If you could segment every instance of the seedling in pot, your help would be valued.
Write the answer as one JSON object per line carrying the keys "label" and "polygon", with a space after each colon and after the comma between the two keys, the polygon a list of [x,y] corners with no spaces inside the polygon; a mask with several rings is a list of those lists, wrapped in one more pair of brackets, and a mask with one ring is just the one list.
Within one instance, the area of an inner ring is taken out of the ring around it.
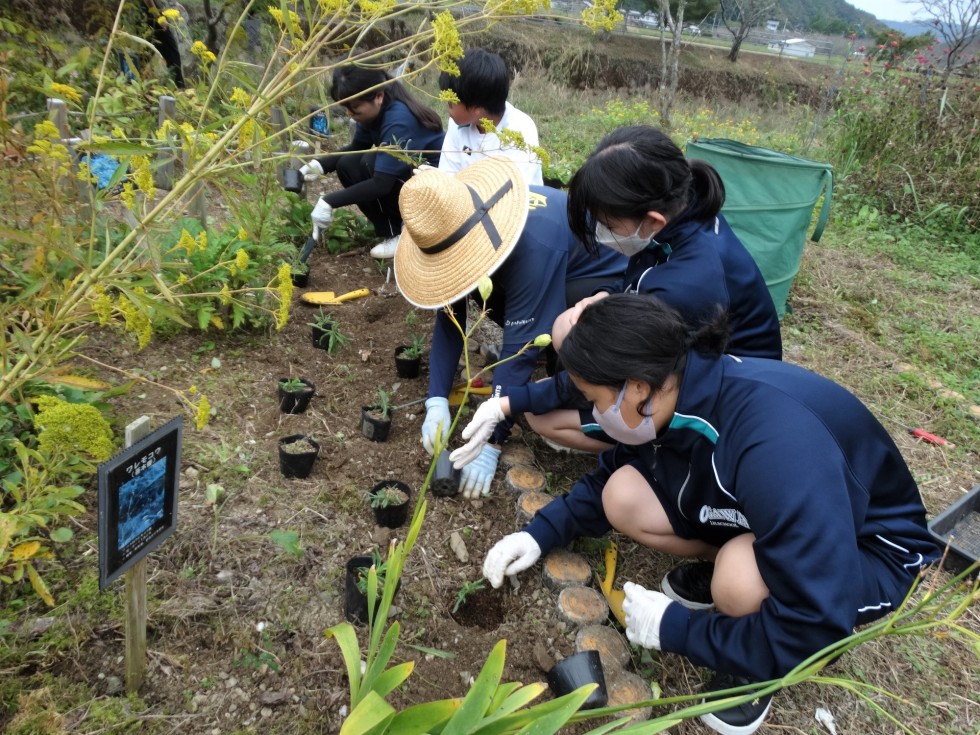
{"label": "seedling in pot", "polygon": [[294,393],[306,390],[308,386],[305,382],[298,378],[288,378],[290,379],[280,380],[279,385],[282,390],[288,393]]}
{"label": "seedling in pot", "polygon": [[307,454],[317,451],[316,446],[311,443],[306,437],[302,437],[290,442],[279,445],[284,453],[293,455],[300,454]]}
{"label": "seedling in pot", "polygon": [[411,344],[405,347],[401,352],[399,356],[408,359],[413,360],[421,357],[424,350],[424,337],[419,335],[411,335]]}
{"label": "seedling in pot", "polygon": [[339,322],[330,314],[321,310],[309,325],[313,328],[315,346],[326,351],[331,357],[342,347],[350,343],[350,338],[340,332]]}
{"label": "seedling in pot", "polygon": [[451,611],[454,615],[458,611],[460,607],[464,605],[469,597],[476,592],[486,589],[485,579],[481,578],[474,581],[465,582],[457,593],[455,603]]}
{"label": "seedling in pot", "polygon": [[385,485],[372,492],[368,493],[368,497],[372,508],[386,508],[393,506],[402,505],[408,501],[408,497],[406,493],[395,485]]}
{"label": "seedling in pot", "polygon": [[392,407],[391,401],[389,393],[380,387],[377,387],[377,400],[371,407],[373,413],[383,420],[390,420]]}
{"label": "seedling in pot", "polygon": [[[378,580],[378,585],[379,589],[383,589],[387,567],[386,562],[382,560],[379,553],[376,550],[372,552],[372,564],[375,568]],[[368,575],[371,567],[360,567],[356,570],[357,574],[357,578],[356,582],[358,590],[363,594],[367,594]]]}

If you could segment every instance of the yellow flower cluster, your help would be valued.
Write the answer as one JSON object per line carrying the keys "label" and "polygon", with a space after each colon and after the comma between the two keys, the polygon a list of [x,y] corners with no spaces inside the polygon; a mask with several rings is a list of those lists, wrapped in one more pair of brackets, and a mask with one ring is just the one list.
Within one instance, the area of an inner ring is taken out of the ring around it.
{"label": "yellow flower cluster", "polygon": [[100,286],[95,289],[95,296],[92,300],[91,305],[93,311],[98,317],[100,325],[105,326],[110,322],[112,316],[113,308],[111,299]]}
{"label": "yellow flower cluster", "polygon": [[234,87],[230,99],[231,102],[246,110],[251,105],[252,99],[248,92],[239,87]]}
{"label": "yellow flower cluster", "polygon": [[68,175],[70,168],[71,158],[67,147],[60,142],[60,134],[56,126],[50,120],[45,120],[35,125],[35,140],[27,147],[27,151],[40,157],[53,166],[52,173],[56,176]]}
{"label": "yellow flower cluster", "polygon": [[256,133],[258,127],[252,118],[245,120],[240,129],[237,148],[240,152],[251,147],[256,138]]}
{"label": "yellow flower cluster", "polygon": [[438,99],[447,104],[459,104],[460,100],[457,94],[452,89],[446,89],[439,92]]}
{"label": "yellow flower cluster", "polygon": [[617,0],[594,0],[594,4],[583,9],[582,14],[583,23],[594,33],[602,31],[610,31],[623,21],[624,15],[616,8]]}
{"label": "yellow flower cluster", "polygon": [[177,243],[177,247],[182,248],[190,255],[196,250],[196,241],[185,228],[183,229],[180,237]]}
{"label": "yellow flower cluster", "polygon": [[131,157],[130,163],[133,170],[132,177],[137,186],[144,195],[148,198],[152,198],[155,193],[155,189],[149,157],[141,155],[135,155]]}
{"label": "yellow flower cluster", "polygon": [[274,315],[275,319],[276,329],[280,330],[287,324],[289,315],[289,310],[293,294],[293,286],[291,278],[291,269],[289,264],[285,263],[280,266],[276,277],[277,281],[276,289],[279,296],[279,305],[277,311]]}
{"label": "yellow flower cluster", "polygon": [[455,20],[450,11],[446,10],[437,15],[433,21],[434,38],[432,52],[437,61],[437,65],[439,69],[456,76],[460,73],[456,60],[462,58],[464,52],[459,33]]}
{"label": "yellow flower cluster", "polygon": [[159,25],[166,26],[170,23],[179,23],[182,19],[179,11],[175,9],[165,9],[157,19]]}
{"label": "yellow flower cluster", "polygon": [[322,11],[326,14],[332,15],[345,9],[345,6],[348,0],[318,0],[318,3]]}
{"label": "yellow flower cluster", "polygon": [[208,49],[204,43],[200,41],[195,41],[191,47],[191,53],[199,58],[206,64],[212,63],[216,61],[216,57],[214,53]]}
{"label": "yellow flower cluster", "polygon": [[[288,10],[289,24],[291,26],[289,30],[299,36],[304,35],[300,24],[300,17],[294,10]],[[280,8],[269,6],[268,10],[270,14],[276,22],[282,32],[287,31],[287,25],[286,20],[283,15]]]}
{"label": "yellow flower cluster", "polygon": [[357,0],[358,6],[362,14],[368,19],[380,18],[391,12],[395,6],[394,0]]}
{"label": "yellow flower cluster", "polygon": [[[508,15],[531,15],[538,10],[549,10],[551,6],[550,0],[502,0],[495,10],[493,14]],[[490,8],[490,4],[488,4],[488,11]]]}
{"label": "yellow flower cluster", "polygon": [[54,82],[49,84],[49,91],[53,97],[65,99],[75,102],[81,102],[82,98],[81,93],[70,85]]}
{"label": "yellow flower cluster", "polygon": [[200,430],[206,426],[211,416],[211,407],[207,397],[202,395],[196,407],[195,416],[195,424],[197,429]]}
{"label": "yellow flower cluster", "polygon": [[224,330],[224,322],[220,317],[216,315],[212,315],[210,318],[209,323],[216,328],[220,330]]}
{"label": "yellow flower cluster", "polygon": [[135,188],[131,182],[125,182],[120,193],[120,198],[126,208],[134,212],[136,207],[135,194]]}
{"label": "yellow flower cluster", "polygon": [[117,299],[116,307],[125,320],[125,330],[136,335],[139,349],[142,349],[148,345],[152,335],[152,325],[148,315],[128,299],[123,293]]}
{"label": "yellow flower cluster", "polygon": [[219,301],[224,305],[230,305],[232,302],[232,295],[230,290],[227,284],[223,284],[222,288],[218,294]]}
{"label": "yellow flower cluster", "polygon": [[240,241],[245,241],[248,239],[248,235],[246,231],[243,227],[240,227],[238,231],[237,236]]}
{"label": "yellow flower cluster", "polygon": [[245,271],[249,265],[250,259],[248,252],[244,248],[240,248],[235,255],[235,261],[236,265],[240,271]]}

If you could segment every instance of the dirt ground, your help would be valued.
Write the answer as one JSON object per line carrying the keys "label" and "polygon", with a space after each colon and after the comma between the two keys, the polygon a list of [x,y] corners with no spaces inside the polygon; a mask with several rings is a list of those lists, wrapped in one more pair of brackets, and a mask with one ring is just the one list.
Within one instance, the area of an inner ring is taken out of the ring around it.
{"label": "dirt ground", "polygon": [[[89,356],[174,385],[197,385],[217,409],[211,423],[199,433],[185,420],[178,530],[149,561],[149,671],[140,695],[145,709],[133,704],[133,716],[148,733],[338,733],[348,689],[338,648],[323,630],[343,620],[343,566],[349,557],[386,547],[394,532],[376,526],[364,494],[379,481],[398,478],[411,486],[415,502],[429,459],[418,441],[424,406],[397,408],[388,442],[370,442],[360,432],[360,407],[370,402],[379,386],[391,391],[395,405],[425,397],[427,374],[411,381],[396,377],[393,353],[413,332],[429,336],[432,315],[420,312],[414,329],[405,324],[410,307],[398,294],[392,277],[362,250],[336,257],[317,252],[311,260],[310,290],[346,291],[367,286],[372,295],[330,309],[352,342],[333,357],[313,347],[309,322],[317,309],[297,305],[282,332],[246,335],[184,334],[136,353],[112,336],[88,343]],[[519,528],[513,495],[499,471],[490,497],[479,502],[429,496],[429,511],[394,604],[403,629],[395,660],[415,660],[415,673],[393,699],[396,705],[464,694],[498,639],[509,641],[504,680],[528,682],[545,679],[533,651],[556,657],[572,652],[575,631],[557,614],[557,594],[543,583],[540,564],[523,574],[520,590],[483,593],[477,615],[450,614],[462,583],[480,578],[483,555],[498,538]],[[61,616],[53,625],[75,641],[67,652],[46,647],[36,618],[23,630],[38,639],[37,671],[94,688],[98,700],[119,694],[123,674],[122,583],[118,581],[94,609],[101,614]],[[813,718],[815,706],[831,708],[840,733],[894,732],[855,698],[813,684],[778,694],[763,732],[821,733]],[[634,648],[632,669],[662,686],[666,696],[697,692],[708,675],[677,656],[651,657]],[[553,452],[525,427],[512,441],[527,446],[547,478],[549,494],[565,492],[594,460]],[[279,474],[276,439],[296,433],[312,434],[323,447],[310,478],[286,480]],[[653,587],[676,560],[641,549],[621,538],[619,584],[628,579]],[[150,387],[134,391],[116,405],[126,422],[147,414],[157,427],[182,411],[171,394]],[[307,413],[281,415],[275,394],[279,377],[308,377],[318,389]],[[84,554],[63,561],[69,585],[91,584],[95,560],[95,513],[83,519],[82,537],[93,539]],[[960,676],[966,701],[980,688],[974,660],[940,648],[950,676]],[[853,657],[859,670],[875,671],[869,662],[883,656],[892,668],[908,666],[908,651],[892,656],[885,642]],[[980,717],[975,701],[943,731],[965,733]],[[275,530],[297,532],[301,553],[297,558],[268,536]],[[924,694],[903,679],[893,677],[887,682],[918,707]],[[576,545],[596,570],[601,569],[601,544],[584,541]],[[67,731],[86,732],[87,709],[66,715]],[[465,540],[469,560],[462,563],[447,542],[454,530]],[[950,468],[947,479],[953,486],[970,482],[969,464]],[[921,448],[903,435],[896,437],[914,465]],[[224,488],[216,507],[206,502],[209,483]],[[705,732],[698,724],[682,724],[676,733]],[[792,319],[817,318],[810,305]],[[801,350],[787,339],[788,358]]]}

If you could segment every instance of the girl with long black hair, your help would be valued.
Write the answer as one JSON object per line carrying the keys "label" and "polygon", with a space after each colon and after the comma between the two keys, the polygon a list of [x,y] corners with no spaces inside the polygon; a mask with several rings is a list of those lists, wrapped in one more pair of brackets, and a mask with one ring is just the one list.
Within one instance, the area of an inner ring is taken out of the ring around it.
{"label": "girl with long black hair", "polygon": [[413,152],[421,152],[425,163],[437,167],[444,134],[441,120],[436,112],[415,100],[400,82],[391,78],[383,70],[344,65],[334,71],[331,97],[345,108],[356,124],[351,143],[336,153],[312,160],[300,170],[308,178],[335,171],[344,188],[319,198],[312,214],[314,238],[332,222],[332,210],[338,207],[356,204],[374,227],[377,235],[386,239],[371,250],[372,258],[393,258],[402,224],[397,200],[402,186],[413,173],[413,165],[385,151],[371,149],[385,146]]}

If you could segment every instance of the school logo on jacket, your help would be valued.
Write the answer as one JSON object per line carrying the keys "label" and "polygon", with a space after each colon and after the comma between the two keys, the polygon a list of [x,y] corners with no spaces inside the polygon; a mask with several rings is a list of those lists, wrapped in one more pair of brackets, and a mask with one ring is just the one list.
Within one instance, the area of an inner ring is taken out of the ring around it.
{"label": "school logo on jacket", "polygon": [[705,504],[701,509],[699,515],[699,520],[703,525],[750,528],[748,522],[744,515],[739,510],[728,508],[713,508]]}
{"label": "school logo on jacket", "polygon": [[547,197],[542,194],[534,192],[529,192],[528,202],[530,211],[542,207],[547,207]]}

